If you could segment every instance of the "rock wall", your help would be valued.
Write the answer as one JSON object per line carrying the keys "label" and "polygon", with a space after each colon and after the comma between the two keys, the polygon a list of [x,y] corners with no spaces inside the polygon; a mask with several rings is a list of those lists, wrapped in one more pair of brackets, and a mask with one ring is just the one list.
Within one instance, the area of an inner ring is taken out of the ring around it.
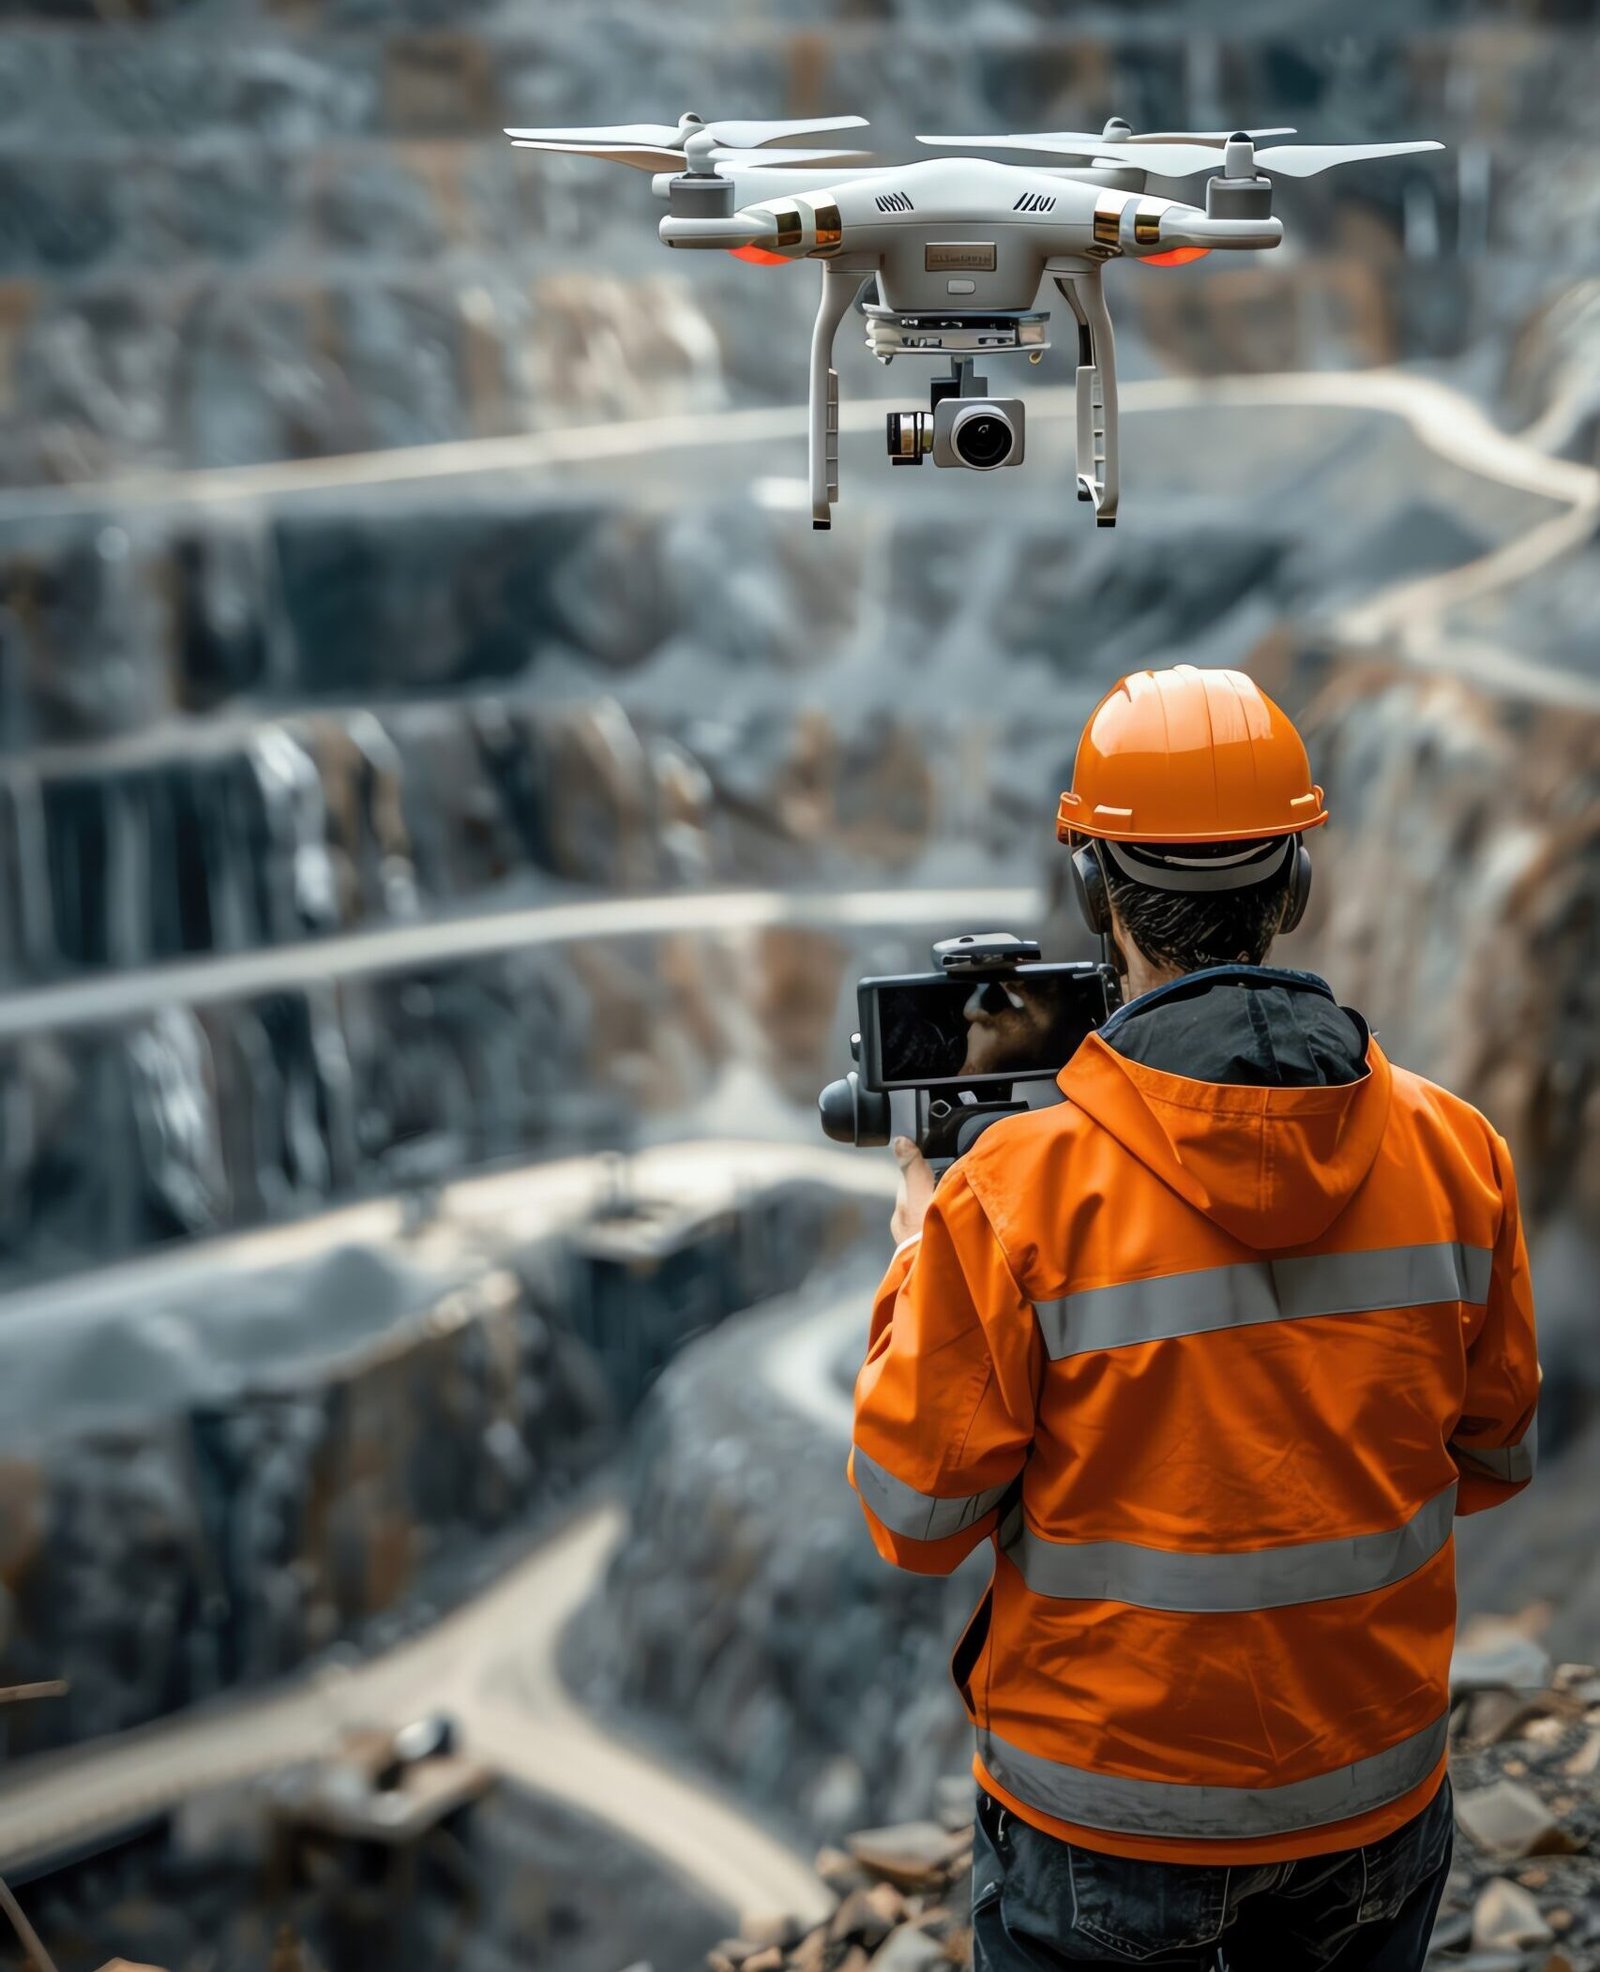
{"label": "rock wall", "polygon": [[[923,856],[943,829],[933,761],[955,745],[954,722],[849,707],[784,718],[752,707],[715,720],[628,713],[612,696],[563,707],[517,693],[370,711],[299,715],[186,740],[129,765],[37,756],[0,773],[0,984],[15,986],[88,971],[131,970],[182,958],[255,951],[352,930],[414,925],[440,913],[743,883],[797,885],[852,878],[862,887],[892,880]],[[1015,847],[1016,817],[1000,811],[992,851]]]}
{"label": "rock wall", "polygon": [[1593,1291],[1600,1175],[1593,1149],[1600,1133],[1600,722],[1593,714],[1495,701],[1447,678],[1419,679],[1352,668],[1332,682],[1310,707],[1307,725],[1337,820],[1328,829],[1329,901],[1310,936],[1314,958],[1348,1000],[1364,1009],[1395,1058],[1445,1083],[1482,1109],[1511,1146],[1531,1242],[1545,1380],[1540,1423],[1546,1446],[1560,1445],[1600,1399]]}
{"label": "rock wall", "polygon": [[861,1309],[861,1352],[874,1273],[858,1268],[817,1283],[777,1312],[751,1314],[684,1352],[657,1384],[628,1451],[629,1530],[599,1595],[569,1632],[564,1665],[576,1692],[602,1716],[622,1717],[657,1741],[665,1755],[700,1768],[775,1814],[802,1840],[832,1841],[870,1820],[924,1815],[938,1779],[970,1763],[969,1730],[947,1672],[948,1653],[988,1574],[986,1550],[946,1581],[892,1571],[879,1559],[843,1473],[849,1435],[844,1360],[826,1369],[842,1422],[827,1430],[773,1385],[773,1360],[797,1328],[841,1300]]}
{"label": "rock wall", "polygon": [[733,1311],[795,1286],[822,1256],[856,1236],[860,1212],[852,1199],[803,1184],[752,1187],[732,1207],[691,1209],[625,1203],[536,1246],[441,1263],[420,1221],[414,1247],[335,1250],[314,1261],[231,1269],[224,1250],[210,1269],[156,1284],[130,1271],[123,1290],[7,1304],[0,1438],[0,1684],[66,1676],[65,1700],[10,1710],[2,1722],[11,1755],[127,1728],[189,1703],[286,1673],[343,1639],[381,1645],[492,1573],[497,1548],[534,1525],[614,1452],[654,1378],[689,1337],[711,1330]]}
{"label": "rock wall", "polygon": [[0,1045],[0,1089],[10,1123],[0,1153],[0,1289],[186,1239],[303,1217],[345,1200],[399,1192],[423,1195],[467,1169],[600,1149],[625,1150],[664,1131],[814,1138],[816,1091],[841,1068],[845,1000],[859,971],[925,962],[922,937],[809,930],[800,924],[572,942],[457,963],[420,956],[394,970],[235,999],[159,1007],[107,1023],[31,1034]]}
{"label": "rock wall", "polygon": [[[1449,165],[1351,172],[1294,190],[1300,259],[1119,280],[1124,369],[1262,369],[1498,348],[1520,322],[1546,323],[1569,270],[1534,234],[1564,175],[1503,179],[1583,127],[1595,50],[1554,23],[1440,22],[1420,3],[1362,39],[1316,8],[1290,30],[1266,9],[1211,20],[1153,5],[1132,22],[1061,25],[1036,7],[910,16],[902,7],[747,5],[556,16],[528,5],[185,4],[102,13],[61,0],[18,0],[0,46],[0,982],[6,988],[265,953],[346,932],[418,930],[412,954],[305,953],[258,988],[247,970],[75,1022],[36,999],[0,1045],[0,1274],[57,1270],[558,1144],[617,1143],[700,1100],[708,1079],[738,1066],[804,1100],[847,962],[830,940],[773,934],[729,1007],[696,940],[427,962],[432,925],[514,904],[752,883],[821,888],[1027,881],[1074,729],[1111,669],[1181,657],[1232,661],[1280,619],[1491,547],[1540,503],[1438,483],[1398,426],[1379,420],[1129,420],[1130,467],[1161,553],[1063,527],[1078,510],[1058,469],[972,505],[852,456],[850,528],[813,540],[781,497],[798,450],[683,451],[520,474],[515,449],[230,478],[231,469],[795,399],[811,310],[787,274],[661,256],[643,184],[584,162],[512,152],[499,125],[742,102],[792,114],[861,105],[892,154],[919,128],[1063,126],[1120,108],[1143,123],[1214,122],[1235,102],[1339,136],[1435,127],[1453,143]],[[1504,374],[1509,401],[1544,412],[1538,333]],[[846,391],[903,385],[848,354]]]}

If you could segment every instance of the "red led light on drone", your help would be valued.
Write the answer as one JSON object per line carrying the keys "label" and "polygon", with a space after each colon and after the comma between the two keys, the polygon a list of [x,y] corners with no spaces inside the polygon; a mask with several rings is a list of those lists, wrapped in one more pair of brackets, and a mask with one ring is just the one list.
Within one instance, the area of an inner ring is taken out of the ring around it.
{"label": "red led light on drone", "polygon": [[1139,264],[1158,267],[1168,267],[1184,265],[1206,256],[1212,249],[1198,246],[1184,246],[1175,248],[1160,254],[1143,257]]}
{"label": "red led light on drone", "polygon": [[788,256],[773,253],[754,245],[746,245],[741,247],[727,249],[733,257],[753,264],[764,265],[792,264]]}

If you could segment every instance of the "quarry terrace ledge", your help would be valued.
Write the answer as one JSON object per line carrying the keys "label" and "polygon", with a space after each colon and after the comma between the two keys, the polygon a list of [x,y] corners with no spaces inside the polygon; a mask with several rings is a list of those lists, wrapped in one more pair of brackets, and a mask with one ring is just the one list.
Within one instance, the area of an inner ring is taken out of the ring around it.
{"label": "quarry terrace ledge", "polygon": [[1031,887],[966,887],[805,893],[753,890],[585,900],[334,936],[283,946],[32,988],[0,997],[0,1042],[73,1028],[113,1025],[148,1017],[174,1005],[209,1005],[322,982],[515,953],[528,948],[606,938],[754,930],[777,926],[836,930],[931,926],[977,921],[1034,924],[1043,913],[1044,897]]}

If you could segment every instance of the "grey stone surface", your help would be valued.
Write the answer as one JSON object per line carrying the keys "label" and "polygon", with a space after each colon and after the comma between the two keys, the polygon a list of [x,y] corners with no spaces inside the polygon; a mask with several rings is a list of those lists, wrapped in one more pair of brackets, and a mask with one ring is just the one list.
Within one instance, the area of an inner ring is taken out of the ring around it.
{"label": "grey stone surface", "polygon": [[[457,1173],[508,1159],[630,1147],[645,1133],[811,1135],[816,1091],[836,1069],[848,1017],[846,990],[863,964],[847,941],[779,929],[757,936],[748,967],[734,968],[726,940],[691,933],[568,944],[440,965],[420,958],[391,972],[160,1011],[58,1035],[42,1034],[0,1046],[0,1083],[9,1124],[0,1155],[0,1284],[59,1274],[183,1237],[272,1223],[375,1192],[431,1187]],[[921,939],[873,940],[874,958],[903,966],[918,958]]]}
{"label": "grey stone surface", "polygon": [[792,1288],[860,1224],[854,1202],[804,1184],[755,1190],[724,1212],[661,1211],[642,1244],[627,1216],[609,1215],[525,1251],[459,1252],[450,1260],[350,1248],[275,1268],[219,1266],[153,1289],[130,1276],[125,1295],[6,1305],[0,1372],[1,1587],[0,1684],[67,1677],[66,1699],[9,1711],[1,1722],[12,1755],[128,1728],[188,1703],[290,1671],[343,1638],[380,1643],[469,1587],[490,1541],[528,1527],[617,1449],[623,1428],[686,1339],[714,1328],[734,1310]]}
{"label": "grey stone surface", "polygon": [[1479,1691],[1538,1690],[1546,1684],[1552,1667],[1549,1653],[1533,1638],[1509,1629],[1502,1635],[1459,1644],[1451,1662],[1450,1683],[1452,1697]]}
{"label": "grey stone surface", "polygon": [[963,1768],[970,1754],[969,1730],[946,1669],[951,1642],[982,1587],[985,1557],[979,1554],[947,1581],[890,1570],[878,1557],[842,1472],[848,1445],[789,1408],[770,1386],[762,1365],[799,1319],[847,1294],[866,1307],[871,1285],[861,1265],[809,1287],[804,1302],[738,1320],[687,1351],[664,1374],[640,1419],[629,1459],[630,1528],[602,1592],[570,1632],[565,1667],[586,1703],[647,1729],[668,1756],[708,1771],[784,1818],[800,1839],[837,1840],[868,1821],[924,1816],[940,1777]]}
{"label": "grey stone surface", "polygon": [[[1533,1790],[1513,1780],[1501,1779],[1486,1787],[1459,1792],[1456,1803],[1457,1822],[1479,1848],[1498,1858],[1524,1858],[1532,1855],[1568,1853],[1579,1844],[1562,1827],[1560,1821]],[[1479,1936],[1479,1943],[1517,1943],[1510,1937]]]}
{"label": "grey stone surface", "polygon": [[[677,719],[631,718],[616,704],[543,709],[522,694],[369,713],[332,713],[243,726],[220,742],[88,770],[0,764],[0,924],[13,929],[0,956],[0,979],[14,984],[109,968],[136,968],[196,953],[250,952],[341,930],[402,925],[437,911],[570,895],[573,884],[622,891],[722,883],[890,878],[940,846],[942,799],[933,762],[949,742],[945,721],[928,728],[885,712]],[[221,621],[206,636],[208,675],[254,667],[262,653],[248,632]],[[196,569],[194,610],[227,611],[233,574],[220,555]],[[1021,822],[995,815],[986,847],[993,858],[1017,844]]]}

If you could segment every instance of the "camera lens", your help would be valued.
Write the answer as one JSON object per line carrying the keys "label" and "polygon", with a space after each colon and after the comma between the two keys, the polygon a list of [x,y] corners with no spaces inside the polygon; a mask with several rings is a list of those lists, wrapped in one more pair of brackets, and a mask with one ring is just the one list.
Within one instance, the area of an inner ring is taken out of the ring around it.
{"label": "camera lens", "polygon": [[952,448],[965,465],[975,470],[990,470],[1003,466],[1015,447],[1015,431],[1006,415],[991,406],[964,411],[955,421],[951,435]]}
{"label": "camera lens", "polygon": [[889,456],[892,464],[920,466],[925,452],[931,449],[930,420],[927,413],[909,412],[905,413],[889,413],[887,417],[887,440]]}

